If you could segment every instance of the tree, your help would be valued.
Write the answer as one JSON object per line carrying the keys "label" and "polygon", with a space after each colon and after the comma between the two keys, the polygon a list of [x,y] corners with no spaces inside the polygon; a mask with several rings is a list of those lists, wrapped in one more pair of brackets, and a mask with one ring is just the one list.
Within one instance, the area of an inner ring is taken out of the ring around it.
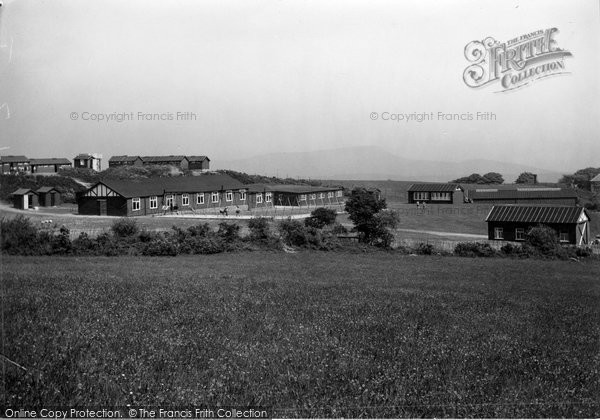
{"label": "tree", "polygon": [[350,220],[354,223],[356,232],[358,232],[360,241],[369,244],[386,248],[390,246],[393,240],[393,236],[390,230],[394,228],[398,221],[397,215],[393,212],[384,210],[387,206],[385,199],[381,199],[373,192],[360,187],[354,189],[351,193],[349,198],[346,202],[345,209],[349,214]]}
{"label": "tree", "polygon": [[334,223],[336,219],[337,214],[335,210],[322,207],[319,207],[311,212],[311,216],[305,219],[305,225],[309,227],[313,227],[317,229],[321,229],[326,226]]}
{"label": "tree", "polygon": [[591,179],[600,174],[600,168],[588,167],[577,171],[571,175],[564,175],[559,181],[559,183],[566,184],[570,186],[574,186],[578,188],[590,190],[591,188]]}
{"label": "tree", "polygon": [[516,184],[532,184],[536,183],[536,175],[530,172],[522,172],[515,181]]}
{"label": "tree", "polygon": [[494,172],[490,172],[483,175],[483,176],[477,173],[474,173],[468,176],[456,179],[451,182],[457,183],[472,184],[503,184],[504,180],[501,174]]}
{"label": "tree", "polygon": [[483,177],[485,181],[484,183],[487,184],[500,184],[504,183],[504,179],[500,173],[493,172],[489,172],[489,173],[484,174]]}

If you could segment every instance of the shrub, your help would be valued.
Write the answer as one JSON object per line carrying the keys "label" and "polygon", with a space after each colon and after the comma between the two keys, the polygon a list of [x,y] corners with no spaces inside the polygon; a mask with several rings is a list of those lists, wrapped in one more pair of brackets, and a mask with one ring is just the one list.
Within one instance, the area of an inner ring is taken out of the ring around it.
{"label": "shrub", "polygon": [[308,245],[309,241],[307,228],[303,224],[297,220],[288,219],[286,220],[282,220],[278,225],[278,229],[284,242],[290,245],[294,246],[303,247]]}
{"label": "shrub", "polygon": [[[529,229],[525,236],[525,243],[523,247],[524,252],[536,254],[548,257],[553,257],[566,258],[567,256],[565,251],[560,244],[557,234],[554,229],[544,225],[540,225]],[[527,248],[529,247],[533,248],[533,252]]]}
{"label": "shrub", "polygon": [[141,254],[147,256],[176,256],[178,253],[178,249],[177,244],[163,237],[158,237],[146,243],[141,248]]}
{"label": "shrub", "polygon": [[304,222],[306,227],[312,227],[317,229],[321,229],[326,226],[333,224],[335,222],[337,214],[335,210],[321,207],[312,211],[310,217],[306,218]]}
{"label": "shrub", "polygon": [[2,251],[8,254],[33,255],[40,253],[37,248],[39,244],[38,239],[38,229],[31,223],[30,219],[19,214],[17,217],[11,219],[3,218],[0,222],[0,233],[1,247]]}
{"label": "shrub", "polygon": [[218,230],[216,234],[228,242],[233,243],[239,240],[239,236],[240,226],[235,223],[220,222]]}
{"label": "shrub", "polygon": [[194,226],[190,226],[187,230],[190,236],[207,236],[211,231],[210,227],[208,223],[202,223],[204,224],[199,224]]}
{"label": "shrub", "polygon": [[70,233],[69,229],[64,226],[61,226],[60,230],[58,235],[52,235],[51,245],[52,249],[52,254],[67,254],[72,252],[72,244],[70,238]]}
{"label": "shrub", "polygon": [[494,257],[497,253],[488,243],[470,242],[458,243],[454,249],[454,253],[459,256],[468,257]]}
{"label": "shrub", "polygon": [[521,248],[510,243],[507,243],[501,247],[500,250],[503,254],[508,255],[513,255],[518,253],[520,249]]}
{"label": "shrub", "polygon": [[331,229],[331,233],[336,234],[334,235],[346,234],[348,233],[348,229],[340,223],[334,223]]}
{"label": "shrub", "polygon": [[432,255],[434,251],[434,248],[432,244],[420,243],[415,250],[416,253],[420,255]]}
{"label": "shrub", "polygon": [[248,226],[250,230],[250,239],[254,242],[264,243],[269,241],[272,237],[270,229],[268,220],[265,218],[253,218],[249,220]]}
{"label": "shrub", "polygon": [[97,240],[92,240],[87,233],[81,232],[78,238],[72,241],[72,247],[73,253],[81,255],[92,255],[97,253],[99,248]]}
{"label": "shrub", "polygon": [[119,238],[130,238],[134,236],[139,233],[139,228],[135,219],[127,218],[123,218],[116,221],[112,224],[111,229],[115,236]]}

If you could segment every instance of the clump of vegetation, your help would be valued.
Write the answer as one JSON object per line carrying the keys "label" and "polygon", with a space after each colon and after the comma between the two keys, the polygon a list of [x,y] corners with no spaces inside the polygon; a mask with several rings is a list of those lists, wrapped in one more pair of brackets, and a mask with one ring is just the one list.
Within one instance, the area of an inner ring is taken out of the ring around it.
{"label": "clump of vegetation", "polygon": [[336,210],[322,207],[319,207],[311,212],[310,217],[306,218],[304,222],[307,227],[311,227],[317,229],[321,229],[326,226],[334,224],[336,220],[337,215]]}
{"label": "clump of vegetation", "polygon": [[497,255],[497,251],[491,247],[490,243],[470,242],[466,242],[457,244],[454,250],[454,254],[464,257],[492,257]]}
{"label": "clump of vegetation", "polygon": [[120,238],[130,238],[136,236],[139,232],[139,228],[135,219],[131,218],[121,218],[113,223],[111,227],[111,231],[115,234],[114,235]]}
{"label": "clump of vegetation", "polygon": [[345,209],[349,214],[350,220],[354,223],[355,229],[358,233],[359,237],[359,241],[379,247],[386,248],[390,248],[394,238],[391,230],[397,226],[399,219],[396,213],[392,211],[384,211],[387,206],[385,199],[379,198],[375,193],[364,188],[359,187],[353,190],[346,202]]}

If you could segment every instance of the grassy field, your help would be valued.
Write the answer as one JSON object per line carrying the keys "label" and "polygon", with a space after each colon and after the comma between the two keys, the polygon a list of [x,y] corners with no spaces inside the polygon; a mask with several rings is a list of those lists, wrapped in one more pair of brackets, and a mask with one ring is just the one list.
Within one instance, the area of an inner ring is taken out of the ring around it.
{"label": "grassy field", "polygon": [[264,252],[169,258],[49,258],[3,257],[1,266],[4,296],[5,356],[27,368],[27,373],[6,364],[5,389],[7,406],[48,405],[251,405],[274,406],[276,416],[431,417],[599,417],[600,373],[600,264],[592,262],[572,263],[558,261],[413,257],[384,253],[357,254],[325,253],[276,254]]}

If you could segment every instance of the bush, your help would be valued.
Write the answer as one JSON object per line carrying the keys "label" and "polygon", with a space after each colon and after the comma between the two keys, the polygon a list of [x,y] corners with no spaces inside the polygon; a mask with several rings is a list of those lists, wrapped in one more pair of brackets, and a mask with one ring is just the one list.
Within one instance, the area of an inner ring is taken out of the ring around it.
{"label": "bush", "polygon": [[335,210],[322,207],[316,209],[311,212],[311,216],[305,219],[305,226],[312,227],[317,229],[321,229],[326,226],[333,224],[336,220],[337,214]]}
{"label": "bush", "polygon": [[17,217],[11,219],[3,218],[0,222],[0,232],[1,248],[4,253],[15,255],[35,255],[39,253],[37,247],[40,243],[38,241],[38,229],[31,223],[30,219],[19,214]]}
{"label": "bush", "polygon": [[248,226],[250,231],[250,237],[251,241],[256,242],[262,243],[269,242],[272,238],[268,220],[265,218],[253,218],[249,220]]}
{"label": "bush", "polygon": [[176,256],[178,253],[178,248],[177,244],[163,237],[158,237],[146,243],[141,248],[141,254],[147,256]]}
{"label": "bush", "polygon": [[123,218],[116,221],[112,224],[111,229],[114,235],[119,238],[130,238],[138,234],[139,228],[135,219],[127,218]]}
{"label": "bush", "polygon": [[544,225],[540,225],[530,229],[525,236],[525,242],[522,247],[524,253],[532,256],[536,255],[554,258],[567,258],[567,253],[560,244],[556,230]]}
{"label": "bush", "polygon": [[420,243],[415,250],[416,253],[420,255],[432,255],[434,252],[434,248],[432,244]]}
{"label": "bush", "polygon": [[284,242],[289,245],[300,247],[308,246],[309,240],[309,235],[306,227],[302,223],[297,220],[288,219],[286,220],[282,220],[278,225],[278,229]]}
{"label": "bush", "polygon": [[459,256],[468,257],[494,257],[497,253],[488,243],[470,242],[466,242],[457,244],[454,250],[454,253]]}
{"label": "bush", "polygon": [[232,244],[238,241],[240,237],[239,236],[240,226],[234,223],[221,222],[218,229],[217,234],[226,241]]}

